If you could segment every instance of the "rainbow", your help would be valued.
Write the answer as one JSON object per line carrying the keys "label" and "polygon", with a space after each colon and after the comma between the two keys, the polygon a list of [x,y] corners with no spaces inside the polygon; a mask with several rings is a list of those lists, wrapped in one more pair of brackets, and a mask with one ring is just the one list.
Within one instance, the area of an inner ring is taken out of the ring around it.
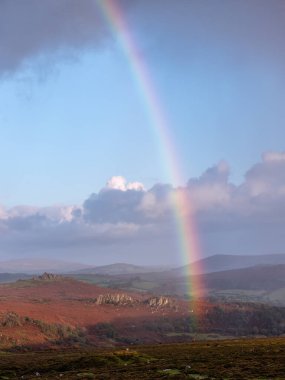
{"label": "rainbow", "polygon": [[[140,52],[128,26],[123,14],[116,0],[99,0],[99,5],[104,17],[118,41],[128,61],[134,80],[136,84],[152,127],[160,144],[161,153],[167,166],[171,180],[175,183],[183,183],[182,177],[181,165],[178,159],[178,155],[175,149],[174,139],[169,128],[164,110],[160,102],[151,76],[143,56]],[[200,251],[197,232],[195,226],[191,204],[189,197],[182,188],[178,188],[173,199],[173,207],[177,225],[178,239],[183,257],[187,264],[192,261],[200,260]],[[192,272],[190,267],[187,274],[189,278],[189,295],[197,294],[198,290],[202,288],[198,280],[192,281]]]}

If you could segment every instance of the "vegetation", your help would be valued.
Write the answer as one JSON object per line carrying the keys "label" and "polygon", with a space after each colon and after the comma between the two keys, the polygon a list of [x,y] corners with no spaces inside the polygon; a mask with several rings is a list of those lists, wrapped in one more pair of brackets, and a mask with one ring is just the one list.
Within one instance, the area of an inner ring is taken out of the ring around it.
{"label": "vegetation", "polygon": [[82,327],[72,327],[67,324],[49,323],[26,316],[20,316],[13,311],[5,313],[0,316],[0,325],[1,329],[0,344],[2,348],[17,348],[34,346],[35,342],[29,341],[31,330],[40,334],[41,338],[39,345],[48,347],[59,346],[71,347],[78,344],[87,347],[94,345],[108,346],[112,345],[164,343],[185,342],[202,339],[211,339],[231,337],[235,338],[240,337],[280,336],[285,335],[285,308],[267,306],[260,304],[231,303],[233,304],[222,304],[210,305],[198,317],[193,313],[179,313],[173,312],[169,314],[165,313],[163,308],[157,314],[157,309],[144,316],[134,317],[130,314],[127,319],[114,317],[112,321],[86,325]]}
{"label": "vegetation", "polygon": [[127,379],[199,379],[209,380],[234,379],[277,380],[285,379],[285,338],[275,338],[271,339],[237,340],[226,341],[198,342],[188,344],[181,344],[146,346],[138,346],[130,348],[85,350],[28,352],[24,353],[0,352],[0,379],[65,379],[118,379],[122,380]]}
{"label": "vegetation", "polygon": [[[275,265],[263,265],[253,266],[231,270],[225,270],[221,272],[215,272],[198,275],[198,282],[203,284],[207,290],[206,296],[214,300],[221,302],[259,302],[274,305],[285,306],[285,265],[283,261],[284,255],[280,255],[281,264]],[[95,283],[101,286],[145,293],[150,291],[154,294],[161,295],[171,295],[185,298],[189,297],[185,293],[188,287],[188,279],[183,271],[178,269],[177,270],[157,273],[146,273],[123,275],[106,275],[90,274],[72,275],[76,278],[91,283]],[[213,262],[210,267],[214,264],[213,270],[224,266],[218,257],[213,256]],[[233,256],[229,263],[229,269],[237,257]],[[249,259],[255,261],[255,256]]]}
{"label": "vegetation", "polygon": [[285,308],[269,307],[264,305],[252,304],[237,303],[233,304],[218,304],[208,310],[197,318],[192,314],[183,316],[179,315],[171,316],[164,315],[154,316],[150,318],[142,318],[138,324],[135,320],[129,320],[125,322],[121,320],[119,324],[113,323],[101,323],[88,327],[87,335],[99,337],[101,342],[111,340],[118,343],[125,344],[142,344],[154,342],[174,342],[191,341],[197,339],[211,336],[216,337],[229,336],[233,337],[258,336],[280,336],[285,334]]}
{"label": "vegetation", "polygon": [[[79,343],[86,344],[86,339],[83,330],[79,328],[72,328],[68,325],[56,324],[52,324],[44,322],[40,320],[34,319],[28,316],[20,317],[17,313],[13,312],[9,312],[2,315],[0,319],[0,326],[3,332],[5,328],[14,328],[33,327],[37,329],[42,333],[52,342],[59,345],[62,344],[70,344]],[[5,346],[7,342],[7,337],[1,333],[0,338],[0,344]],[[13,339],[8,339],[14,349],[22,349],[22,345],[17,347]]]}

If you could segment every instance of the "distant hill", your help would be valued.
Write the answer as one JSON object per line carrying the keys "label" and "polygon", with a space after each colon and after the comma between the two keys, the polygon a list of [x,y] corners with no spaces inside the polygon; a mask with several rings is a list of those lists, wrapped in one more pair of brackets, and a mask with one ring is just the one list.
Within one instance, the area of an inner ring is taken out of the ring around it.
{"label": "distant hill", "polygon": [[[256,302],[280,305],[285,306],[285,264],[277,265],[264,265],[218,272],[215,272],[192,276],[191,283],[201,284],[202,295],[207,298],[209,297],[221,301],[227,301]],[[151,290],[157,294],[184,296],[187,292],[189,282],[189,278],[185,277],[174,278],[170,281],[159,282],[161,284]]]}
{"label": "distant hill", "polygon": [[226,271],[209,273],[200,276],[202,280],[201,281],[206,288],[215,289],[236,289],[259,290],[263,290],[270,291],[282,288],[285,288],[285,264],[278,265],[262,265],[254,267],[245,268]]}
{"label": "distant hill", "polygon": [[223,301],[254,302],[273,304],[285,306],[285,264],[279,264],[277,265],[261,265],[250,267],[195,275],[189,278],[189,276],[174,276],[172,271],[140,273],[136,274],[115,275],[89,274],[74,275],[74,277],[83,280],[87,282],[114,289],[123,289],[127,291],[132,291],[145,293],[150,292],[157,295],[170,295],[182,297],[189,295],[189,282],[195,284],[201,284],[200,291],[195,287],[196,295],[208,298],[208,297]]}
{"label": "distant hill", "polygon": [[25,274],[23,273],[0,273],[0,283],[5,283],[14,282],[21,279],[21,280],[28,279],[32,277],[32,275]]}
{"label": "distant hill", "polygon": [[93,267],[85,268],[80,270],[74,271],[74,273],[81,274],[93,274],[108,275],[112,275],[117,276],[115,275],[136,274],[143,273],[162,272],[166,270],[166,268],[165,267],[145,266],[139,266],[131,264],[121,263],[116,263],[108,265],[95,267]]}
{"label": "distant hill", "polygon": [[[186,296],[189,291],[189,281],[195,283],[200,283],[204,285],[205,291],[205,296],[212,296],[220,298],[242,301],[258,302],[280,304],[285,305],[285,255],[279,254],[272,255],[243,256],[223,255],[217,255],[209,257],[192,264],[194,274],[190,280],[187,274],[187,266],[165,271],[150,271],[150,268],[135,267],[133,271],[126,272],[127,265],[119,270],[114,271],[108,270],[112,268],[119,269],[121,264],[115,264],[110,266],[102,267],[95,268],[93,273],[84,270],[80,273],[73,276],[84,281],[107,287],[139,292],[152,292],[159,295],[171,295]],[[102,272],[99,268],[103,268]]]}
{"label": "distant hill", "polygon": [[285,254],[270,254],[266,255],[214,255],[194,262],[186,266],[181,267],[171,270],[172,275],[183,276],[190,272],[194,274],[200,274],[205,273],[218,272],[227,270],[238,269],[255,266],[262,265],[272,265],[285,264]]}
{"label": "distant hill", "polygon": [[28,258],[24,259],[20,259],[0,262],[0,273],[17,273],[32,274],[36,274],[44,272],[63,273],[67,273],[73,271],[79,270],[87,267],[87,265],[79,263],[56,260],[41,259],[33,258]]}

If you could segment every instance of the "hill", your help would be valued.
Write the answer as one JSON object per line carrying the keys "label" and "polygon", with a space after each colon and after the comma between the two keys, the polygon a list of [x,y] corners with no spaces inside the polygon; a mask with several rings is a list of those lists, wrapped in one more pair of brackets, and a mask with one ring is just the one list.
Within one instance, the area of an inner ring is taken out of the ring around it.
{"label": "hill", "polygon": [[204,286],[209,289],[222,289],[220,290],[233,289],[262,290],[270,291],[282,288],[285,288],[285,264],[278,265],[261,265],[247,268],[218,272],[209,273],[201,276]]}
{"label": "hill", "polygon": [[[204,297],[225,301],[256,302],[280,305],[285,306],[285,264],[281,265],[263,265],[252,267],[204,274],[193,276],[191,282],[202,284],[202,293]],[[190,280],[186,277],[180,277],[168,282],[163,282],[151,291],[160,294],[170,294],[178,296],[183,296]]]}
{"label": "hill", "polygon": [[285,264],[285,254],[271,254],[267,255],[214,255],[194,262],[186,266],[180,267],[172,270],[171,274],[175,276],[182,276],[187,273],[200,274],[206,273],[217,272],[234,269],[238,269],[255,266],[264,265],[272,265]]}
{"label": "hill", "polygon": [[249,303],[229,302],[215,302],[207,300],[188,301],[174,297],[104,288],[58,275],[47,273],[29,280],[19,281],[10,284],[0,285],[0,349],[15,347],[20,350],[24,347],[45,348],[75,346],[109,346],[129,344],[140,344],[181,342],[190,341],[194,339],[218,339],[228,337],[264,335],[280,335],[285,333],[285,308],[275,307]]}
{"label": "hill", "polygon": [[21,279],[28,279],[32,277],[32,275],[25,274],[23,273],[0,273],[0,283],[5,283],[14,282]]}
{"label": "hill", "polygon": [[121,263],[115,263],[109,265],[93,267],[90,267],[79,270],[72,272],[75,274],[94,274],[111,275],[134,274],[140,273],[159,272],[165,271],[167,269],[164,267],[140,266],[131,264]]}
{"label": "hill", "polygon": [[76,275],[75,277],[84,281],[106,287],[138,292],[144,293],[151,292],[157,295],[171,295],[181,297],[188,297],[189,281],[195,284],[201,284],[202,288],[197,292],[204,297],[227,301],[252,302],[258,302],[285,306],[285,263],[278,265],[261,265],[253,267],[217,272],[208,273],[192,276],[191,280],[186,276],[177,277],[167,274],[170,272],[151,273],[147,273],[111,276],[109,275]]}
{"label": "hill", "polygon": [[151,321],[155,324],[162,316],[176,320],[177,316],[186,315],[188,311],[188,304],[168,297],[157,297],[150,295],[144,295],[103,288],[81,282],[61,276],[47,273],[29,280],[19,281],[10,284],[0,285],[0,324],[1,330],[0,347],[8,347],[16,345],[38,345],[55,344],[59,342],[69,344],[81,343],[98,344],[117,341],[122,343],[140,341],[153,342],[159,339],[160,334],[156,332],[149,332],[143,322],[147,324]]}

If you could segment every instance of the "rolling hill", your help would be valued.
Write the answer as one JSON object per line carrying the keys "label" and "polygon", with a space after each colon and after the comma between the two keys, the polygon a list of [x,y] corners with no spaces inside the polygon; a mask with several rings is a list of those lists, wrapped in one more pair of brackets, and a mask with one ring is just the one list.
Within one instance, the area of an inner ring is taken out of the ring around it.
{"label": "rolling hill", "polygon": [[32,275],[21,273],[0,273],[0,283],[7,283],[14,282],[18,280],[21,280],[28,279],[32,277]]}
{"label": "rolling hill", "polygon": [[145,293],[150,292],[157,295],[172,295],[180,297],[188,297],[189,281],[202,285],[202,292],[198,291],[203,297],[226,301],[231,300],[242,302],[258,302],[285,306],[285,264],[277,265],[260,265],[251,267],[208,273],[192,276],[191,280],[186,276],[173,276],[171,272],[150,273],[146,273],[110,276],[110,275],[89,274],[75,275],[74,277],[81,280],[101,286]]}
{"label": "rolling hill", "polygon": [[285,264],[281,264],[279,265],[261,265],[247,268],[218,272],[209,273],[201,276],[205,287],[209,289],[236,289],[259,290],[263,290],[270,291],[282,288],[285,288]]}
{"label": "rolling hill", "polygon": [[[191,281],[202,285],[201,293],[203,297],[223,301],[256,302],[268,304],[273,304],[285,306],[285,263],[278,265],[262,265],[258,266],[204,274],[193,276]],[[151,290],[158,294],[166,294],[179,296],[183,296],[188,288],[189,279],[186,276],[162,282],[155,288]]]}
{"label": "rolling hill", "polygon": [[280,335],[285,333],[285,308],[281,308],[256,304],[228,302],[214,302],[207,300],[189,301],[168,296],[160,296],[149,293],[144,294],[100,287],[57,275],[45,274],[29,280],[19,281],[10,284],[0,285],[0,349],[13,348],[18,350],[24,348],[31,349],[61,347],[117,346],[115,345],[183,342],[195,339],[215,339],[251,335]]}
{"label": "rolling hill", "polygon": [[90,274],[113,275],[134,274],[141,273],[158,272],[162,272],[166,270],[167,268],[166,267],[152,266],[140,266],[131,264],[121,263],[115,263],[113,264],[107,265],[94,267],[90,267],[79,270],[74,271],[73,273],[80,274]]}
{"label": "rolling hill", "polygon": [[266,255],[214,255],[194,262],[186,266],[176,268],[171,271],[171,274],[175,276],[182,276],[187,273],[200,274],[206,273],[217,272],[228,270],[237,269],[256,266],[261,265],[272,265],[285,264],[285,254],[270,254]]}

